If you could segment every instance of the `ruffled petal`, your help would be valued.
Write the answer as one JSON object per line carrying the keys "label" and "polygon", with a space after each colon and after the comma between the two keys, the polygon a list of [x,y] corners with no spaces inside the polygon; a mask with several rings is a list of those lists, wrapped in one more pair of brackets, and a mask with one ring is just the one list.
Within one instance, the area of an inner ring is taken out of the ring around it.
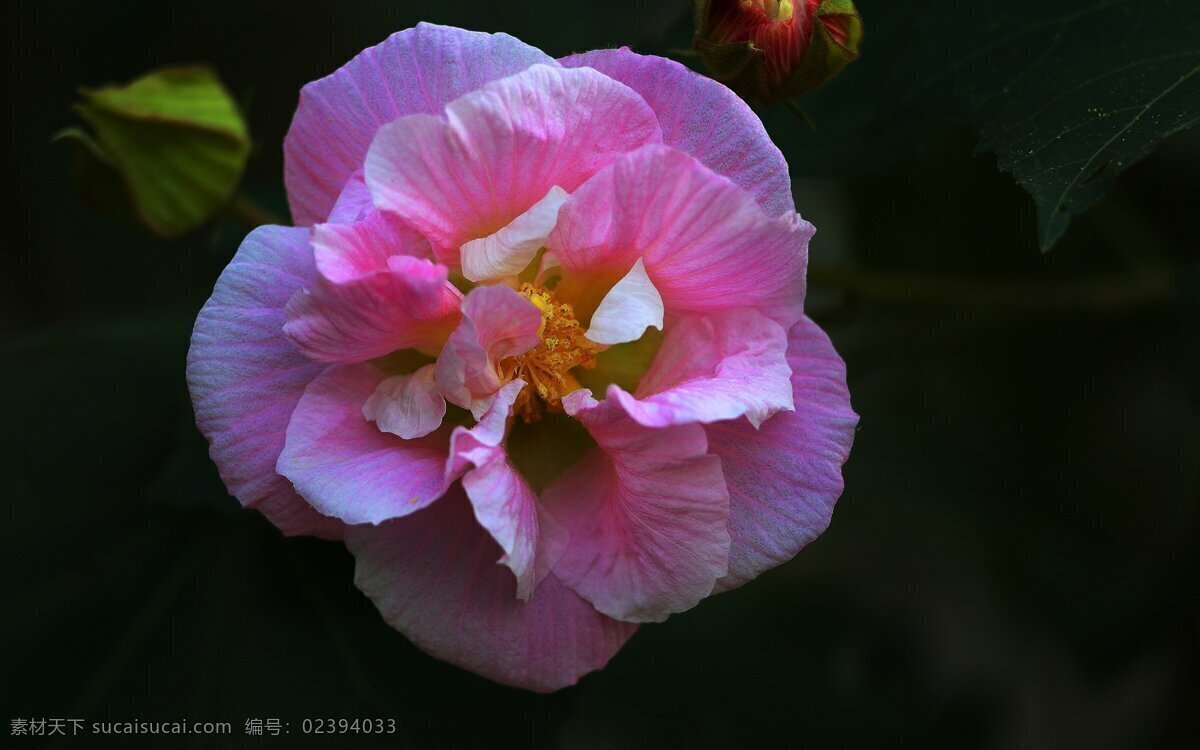
{"label": "ruffled petal", "polygon": [[592,317],[585,337],[592,341],[604,345],[614,345],[638,340],[650,326],[662,331],[664,320],[664,306],[661,296],[647,275],[643,261],[639,257],[631,270],[605,295]]}
{"label": "ruffled petal", "polygon": [[627,621],[662,621],[670,614],[687,610],[711,593],[715,581],[726,574],[730,539],[726,526],[730,505],[719,458],[708,454],[703,428],[692,424],[651,430],[634,422],[616,401],[595,402],[582,390],[565,397],[563,406],[582,421],[599,445],[542,493],[547,512],[568,531],[571,540],[553,567],[554,574],[608,616]]}
{"label": "ruffled petal", "polygon": [[441,425],[446,413],[446,403],[436,385],[433,365],[427,365],[414,372],[386,378],[376,388],[362,408],[363,417],[377,424],[379,429],[407,440],[422,437],[434,431]]}
{"label": "ruffled petal", "polygon": [[321,224],[313,229],[313,244],[319,275],[308,288],[298,290],[288,302],[285,333],[305,355],[316,361],[352,363],[365,361],[407,348],[435,348],[441,345],[458,321],[461,295],[448,281],[448,270],[421,257],[422,242],[412,230],[394,218],[373,213],[353,224]]}
{"label": "ruffled petal", "polygon": [[625,84],[641,95],[657,115],[665,144],[691,155],[712,170],[727,177],[751,194],[768,215],[775,216],[794,211],[790,177],[786,160],[767,134],[759,118],[744,101],[725,86],[678,63],[661,57],[637,54],[627,48],[592,51],[563,58],[560,63],[567,68],[589,67]]}
{"label": "ruffled petal", "polygon": [[449,102],[489,82],[513,75],[535,64],[556,64],[542,52],[506,34],[487,34],[422,23],[362,52],[333,74],[303,87],[298,107],[284,144],[284,177],[294,221],[301,226],[325,221],[348,179],[362,166],[369,147],[380,126],[406,114],[439,113]]}
{"label": "ruffled petal", "polygon": [[508,382],[497,391],[473,427],[460,426],[455,428],[450,438],[450,452],[446,463],[444,483],[447,487],[462,476],[471,465],[483,465],[486,449],[499,448],[504,439],[512,406],[525,385],[525,381],[519,379]]}
{"label": "ruffled petal", "polygon": [[662,146],[649,146],[621,158],[574,191],[559,212],[558,222],[546,245],[563,267],[562,293],[587,295],[598,283],[623,277],[640,257],[668,312],[704,312],[735,307],[756,307],[788,328],[800,318],[803,300],[808,241],[815,230],[793,212],[774,218],[767,216],[748,193],[684,153]]}
{"label": "ruffled petal", "polygon": [[531,263],[556,223],[558,211],[568,194],[562,188],[554,186],[544,198],[505,227],[491,235],[465,243],[462,247],[461,265],[464,277],[472,281],[479,282],[517,275]]}
{"label": "ruffled petal", "polygon": [[325,369],[302,356],[283,334],[284,307],[293,292],[311,283],[315,272],[307,229],[267,226],[251,231],[217,282],[214,292],[197,317],[187,361],[187,378],[199,428],[210,443],[210,454],[230,492],[245,506],[257,508],[287,535],[309,534],[330,538],[341,537],[342,524],[315,511],[274,468],[284,444],[285,432],[292,413],[308,383]]}
{"label": "ruffled petal", "polygon": [[608,396],[620,401],[629,415],[641,425],[655,427],[696,422],[709,423],[745,417],[756,428],[778,411],[791,411],[793,404],[791,375],[786,356],[788,344],[786,331],[772,320],[749,308],[740,308],[707,315],[690,315],[673,322],[668,328],[656,357],[638,384],[636,398],[615,385],[610,386]]}
{"label": "ruffled petal", "polygon": [[729,531],[732,539],[728,574],[717,583],[716,591],[733,589],[795,556],[798,551],[824,531],[843,488],[842,466],[849,455],[858,418],[851,408],[844,364],[825,334],[807,317],[790,330],[788,355],[796,411],[778,413],[757,431],[743,420],[708,425],[709,451],[721,459],[730,495]]}
{"label": "ruffled petal", "polygon": [[436,500],[444,492],[443,477],[447,454],[445,432],[416,440],[405,440],[384,432],[363,416],[363,407],[387,375],[370,364],[333,366],[310,383],[297,406],[287,429],[286,441],[276,467],[317,510],[351,524],[377,523],[416,512]]}
{"label": "ruffled petal", "polygon": [[358,169],[349,179],[342,190],[328,216],[327,223],[353,223],[364,219],[374,208],[369,189],[365,182],[362,169]]}
{"label": "ruffled petal", "polygon": [[464,299],[462,305],[462,321],[450,336],[437,361],[437,382],[447,400],[471,411],[478,419],[490,405],[493,397],[502,384],[497,365],[502,359],[524,353],[539,343],[538,332],[542,322],[541,312],[527,299],[507,286],[476,287]]}
{"label": "ruffled petal", "polygon": [[445,118],[415,114],[382,126],[366,157],[365,175],[377,208],[395,213],[431,240],[439,259],[448,265],[456,266],[462,244],[496,233],[544,198],[555,185],[569,192],[616,157],[645,144],[662,140],[655,115],[638,95],[625,86],[591,69],[569,70],[537,64],[522,73],[492,83],[447,105]]}
{"label": "ruffled petal", "polygon": [[541,509],[531,488],[507,460],[502,449],[494,448],[472,458],[480,463],[463,477],[463,486],[474,509],[476,519],[499,545],[503,553],[498,562],[511,570],[517,583],[516,598],[525,601],[529,600],[560,554],[566,543],[565,532]]}
{"label": "ruffled petal", "polygon": [[346,283],[362,279],[373,274],[389,270],[389,263],[392,257],[401,256],[427,259],[431,256],[428,241],[397,218],[377,211],[371,205],[356,207],[349,205],[346,212],[347,219],[352,213],[359,218],[349,222],[321,224],[313,228],[312,242],[314,258],[319,275],[328,281],[335,283]]}
{"label": "ruffled petal", "polygon": [[452,489],[443,499],[423,512],[376,527],[362,526],[348,529],[346,542],[357,561],[355,583],[376,604],[386,621],[430,654],[504,684],[548,693],[576,682],[583,674],[603,667],[637,628],[604,616],[550,573],[537,587],[528,602],[517,599],[515,579],[508,570],[495,564],[502,550],[472,516],[470,505],[458,489]]}

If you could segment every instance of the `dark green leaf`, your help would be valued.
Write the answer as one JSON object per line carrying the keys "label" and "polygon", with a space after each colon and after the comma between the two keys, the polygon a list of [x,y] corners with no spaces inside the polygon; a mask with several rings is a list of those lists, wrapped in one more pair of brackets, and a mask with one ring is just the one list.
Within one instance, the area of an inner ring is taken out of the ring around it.
{"label": "dark green leaf", "polygon": [[1031,193],[1037,205],[1039,241],[1044,251],[1052,248],[1072,218],[1102,198],[1120,171],[1147,155],[1158,141],[1195,124],[1200,115],[1200,5],[1186,0],[1059,0],[1055,2],[966,4],[952,0],[935,0],[922,9],[915,36],[923,41],[902,68],[909,77],[896,104],[880,119],[884,123],[938,107],[969,118],[980,130],[980,148],[996,153],[998,164]]}

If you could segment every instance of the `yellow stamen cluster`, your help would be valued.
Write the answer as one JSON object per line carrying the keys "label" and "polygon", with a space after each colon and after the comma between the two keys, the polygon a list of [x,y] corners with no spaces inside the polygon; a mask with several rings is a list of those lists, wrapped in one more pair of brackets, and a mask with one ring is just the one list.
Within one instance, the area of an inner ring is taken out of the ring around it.
{"label": "yellow stamen cluster", "polygon": [[543,409],[561,412],[561,397],[581,387],[570,371],[575,367],[592,368],[596,366],[596,344],[586,339],[571,305],[557,302],[552,291],[527,283],[522,285],[520,293],[532,302],[542,313],[542,320],[538,333],[541,340],[536,347],[523,355],[503,360],[501,370],[510,377],[524,379],[528,384],[518,397],[513,410],[526,422],[539,421]]}

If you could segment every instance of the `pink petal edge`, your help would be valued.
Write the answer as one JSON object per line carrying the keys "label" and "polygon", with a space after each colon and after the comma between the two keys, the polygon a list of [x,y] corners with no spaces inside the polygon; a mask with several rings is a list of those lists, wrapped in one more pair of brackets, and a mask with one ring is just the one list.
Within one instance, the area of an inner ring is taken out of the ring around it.
{"label": "pink petal edge", "polygon": [[348,527],[345,542],[356,558],[355,584],[375,603],[386,621],[431,655],[504,684],[547,693],[575,683],[584,674],[603,667],[638,627],[606,617],[549,573],[526,602],[517,599],[517,583],[509,570],[495,563],[502,550],[476,521],[461,489],[454,488],[441,500],[420,513],[377,526]]}
{"label": "pink petal edge", "polygon": [[487,34],[421,22],[416,27],[400,31],[379,44],[362,51],[334,73],[303,87],[297,110],[284,142],[284,179],[294,221],[299,226],[325,221],[347,181],[362,166],[371,142],[382,125],[404,115],[440,113],[446,104],[491,82],[520,72],[535,64],[557,65],[548,55],[506,34]]}
{"label": "pink petal edge", "polygon": [[842,467],[850,453],[858,417],[851,408],[845,366],[825,333],[807,317],[790,330],[788,357],[796,411],[778,413],[756,431],[744,419],[707,426],[710,453],[720,457],[730,494],[729,530],[732,539],[728,575],[717,582],[716,592],[733,589],[791,558],[826,529],[843,487]]}

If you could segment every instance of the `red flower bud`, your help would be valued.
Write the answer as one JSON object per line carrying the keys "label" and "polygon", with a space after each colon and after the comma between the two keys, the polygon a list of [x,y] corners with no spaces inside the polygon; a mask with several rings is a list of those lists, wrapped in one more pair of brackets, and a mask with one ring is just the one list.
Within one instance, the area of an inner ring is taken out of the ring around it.
{"label": "red flower bud", "polygon": [[696,47],[717,80],[727,83],[745,97],[769,103],[808,92],[829,81],[857,56],[862,34],[861,19],[851,0],[696,0]]}

